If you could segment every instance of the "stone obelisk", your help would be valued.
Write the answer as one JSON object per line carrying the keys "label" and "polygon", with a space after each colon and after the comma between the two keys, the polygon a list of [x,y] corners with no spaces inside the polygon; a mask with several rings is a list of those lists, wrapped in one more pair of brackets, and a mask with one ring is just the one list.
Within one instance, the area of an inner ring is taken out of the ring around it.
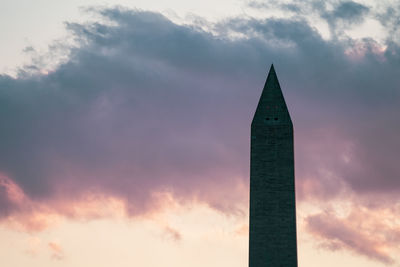
{"label": "stone obelisk", "polygon": [[293,125],[273,66],[272,64],[251,125],[251,148],[250,171],[250,216],[249,239],[249,267],[297,267],[296,209],[295,200],[294,159],[293,136]]}

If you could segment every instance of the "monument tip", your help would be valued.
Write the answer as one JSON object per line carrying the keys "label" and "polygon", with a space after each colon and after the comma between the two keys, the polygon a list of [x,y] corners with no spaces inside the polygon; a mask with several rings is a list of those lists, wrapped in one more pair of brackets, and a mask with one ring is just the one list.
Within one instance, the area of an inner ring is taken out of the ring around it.
{"label": "monument tip", "polygon": [[274,69],[274,64],[272,63],[270,67],[270,68],[268,76],[272,74],[276,75],[275,68]]}

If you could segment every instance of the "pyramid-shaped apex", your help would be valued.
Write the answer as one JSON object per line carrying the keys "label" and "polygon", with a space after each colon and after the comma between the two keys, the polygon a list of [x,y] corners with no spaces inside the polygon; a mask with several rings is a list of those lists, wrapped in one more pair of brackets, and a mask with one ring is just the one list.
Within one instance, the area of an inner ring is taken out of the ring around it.
{"label": "pyramid-shaped apex", "polygon": [[269,75],[270,74],[272,73],[276,75],[275,69],[273,64],[272,63],[269,71]]}
{"label": "pyramid-shaped apex", "polygon": [[276,73],[275,69],[273,64],[272,64],[269,71],[258,105],[254,116],[252,124],[263,125],[271,125],[292,124],[290,117],[280,86]]}
{"label": "pyramid-shaped apex", "polygon": [[279,82],[277,77],[275,69],[273,64],[272,63],[267,77],[266,83],[264,87],[264,89],[266,85],[267,86],[268,81],[270,84],[273,83],[277,83],[279,87]]}

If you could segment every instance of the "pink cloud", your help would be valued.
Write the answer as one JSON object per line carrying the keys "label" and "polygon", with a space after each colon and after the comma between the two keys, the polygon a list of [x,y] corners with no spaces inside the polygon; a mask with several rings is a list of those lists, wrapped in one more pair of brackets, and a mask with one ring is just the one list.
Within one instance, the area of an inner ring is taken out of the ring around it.
{"label": "pink cloud", "polygon": [[50,242],[49,241],[48,246],[51,252],[51,258],[57,260],[62,260],[64,257],[64,252],[62,247],[56,242]]}
{"label": "pink cloud", "polygon": [[[2,218],[1,223],[11,228],[19,231],[34,232],[38,232],[57,225],[61,221],[66,218],[77,220],[93,220],[101,218],[129,218],[133,217],[148,218],[152,218],[162,211],[181,205],[191,205],[205,202],[211,207],[220,211],[243,215],[244,211],[240,211],[234,206],[242,201],[243,195],[247,195],[246,186],[240,183],[230,185],[236,193],[234,197],[236,200],[232,203],[232,198],[225,196],[227,192],[218,184],[207,192],[207,194],[199,192],[192,194],[185,192],[180,193],[169,190],[159,191],[153,191],[148,198],[149,203],[138,213],[136,208],[133,212],[129,198],[110,192],[98,190],[82,191],[71,198],[61,193],[54,196],[54,198],[43,201],[30,198],[15,182],[3,175],[0,180],[6,194],[3,194],[4,199],[13,204],[13,208],[7,215]],[[181,236],[179,232],[166,224],[162,226],[165,236],[174,240],[180,240]],[[221,196],[226,200],[220,201]]]}
{"label": "pink cloud", "polygon": [[166,239],[171,240],[176,242],[181,240],[182,238],[182,237],[181,233],[177,230],[169,226],[165,226],[163,235]]}
{"label": "pink cloud", "polygon": [[234,233],[239,236],[248,236],[249,232],[249,225],[247,224],[243,224],[239,226],[238,226],[235,231]]}
{"label": "pink cloud", "polygon": [[348,250],[360,255],[389,264],[394,263],[394,258],[391,256],[400,253],[398,245],[400,241],[399,237],[400,229],[400,225],[395,225],[395,214],[386,209],[374,210],[370,210],[361,206],[352,206],[350,213],[344,217],[340,217],[332,210],[327,211],[317,214],[308,216],[305,221],[307,231],[320,242],[320,247],[330,250],[334,250],[343,249]]}

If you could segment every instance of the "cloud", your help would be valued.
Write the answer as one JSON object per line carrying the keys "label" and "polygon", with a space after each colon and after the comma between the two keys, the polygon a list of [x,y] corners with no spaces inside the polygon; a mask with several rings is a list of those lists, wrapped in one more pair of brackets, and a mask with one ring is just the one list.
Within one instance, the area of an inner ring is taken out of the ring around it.
{"label": "cloud", "polygon": [[[370,7],[353,1],[302,1],[294,0],[284,1],[269,0],[265,1],[250,1],[247,6],[254,9],[263,9],[270,12],[274,10],[280,12],[282,17],[296,19],[300,18],[308,21],[311,26],[315,26],[316,22],[320,24],[327,23],[330,34],[330,38],[339,38],[341,39],[350,37],[345,32],[354,26],[362,24],[367,19],[374,18],[377,14],[370,14]],[[275,12],[271,14],[274,16]]]}
{"label": "cloud", "polygon": [[[400,4],[396,3],[392,3],[390,4],[379,8],[375,14],[375,18],[381,23],[387,33],[386,38],[385,44],[389,47],[396,46],[400,43],[400,26],[399,28],[400,22]],[[399,57],[397,52],[396,56],[394,54],[391,56]]]}
{"label": "cloud", "polygon": [[64,257],[64,252],[62,248],[58,243],[54,242],[50,242],[49,241],[48,246],[51,252],[51,258],[57,260],[62,260]]}
{"label": "cloud", "polygon": [[[204,203],[220,211],[231,214],[242,214],[247,211],[249,156],[249,125],[270,64],[274,62],[295,126],[296,175],[299,201],[319,200],[332,201],[338,198],[385,199],[380,203],[397,202],[400,188],[398,157],[399,107],[398,75],[400,48],[394,41],[384,48],[372,39],[326,39],[306,20],[298,17],[282,19],[231,18],[211,25],[213,33],[207,32],[194,25],[177,25],[158,13],[113,8],[97,10],[105,21],[84,24],[65,23],[77,45],[69,47],[69,57],[53,69],[23,68],[17,78],[0,75],[0,173],[0,215],[3,221],[18,223],[31,230],[39,230],[54,222],[58,216],[89,219],[104,216],[138,216],[157,211],[166,206],[160,196],[167,195],[182,203]],[[106,203],[115,204],[117,212],[96,213],[97,207]],[[313,225],[329,223],[324,217],[314,219]],[[360,48],[358,58],[351,55],[355,47]],[[234,38],[235,34],[242,34],[243,38]],[[366,11],[356,13],[361,18]],[[361,247],[357,253],[366,254]]]}
{"label": "cloud", "polygon": [[234,234],[238,236],[248,236],[249,230],[249,225],[247,224],[243,224],[239,226],[235,229]]}
{"label": "cloud", "polygon": [[302,13],[301,5],[295,2],[283,3],[280,1],[275,1],[269,0],[271,1],[249,1],[247,4],[248,7],[256,9],[271,9],[278,8],[284,11],[286,11],[298,13]]}
{"label": "cloud", "polygon": [[345,21],[351,23],[358,23],[362,22],[366,14],[369,10],[369,8],[362,4],[351,1],[345,1],[347,2],[342,2],[337,5],[333,11],[325,15],[334,20],[340,20]]}
{"label": "cloud", "polygon": [[164,237],[169,240],[175,241],[176,242],[181,240],[182,238],[182,236],[180,232],[173,228],[169,226],[166,226],[164,229]]}
{"label": "cloud", "polygon": [[320,247],[331,250],[346,249],[384,263],[389,264],[394,263],[394,258],[390,255],[396,255],[398,251],[397,243],[399,242],[400,226],[393,223],[394,215],[386,209],[372,210],[359,206],[353,205],[348,215],[344,217],[340,217],[332,210],[327,210],[321,213],[312,215],[306,218],[306,227],[309,232],[321,242]]}

